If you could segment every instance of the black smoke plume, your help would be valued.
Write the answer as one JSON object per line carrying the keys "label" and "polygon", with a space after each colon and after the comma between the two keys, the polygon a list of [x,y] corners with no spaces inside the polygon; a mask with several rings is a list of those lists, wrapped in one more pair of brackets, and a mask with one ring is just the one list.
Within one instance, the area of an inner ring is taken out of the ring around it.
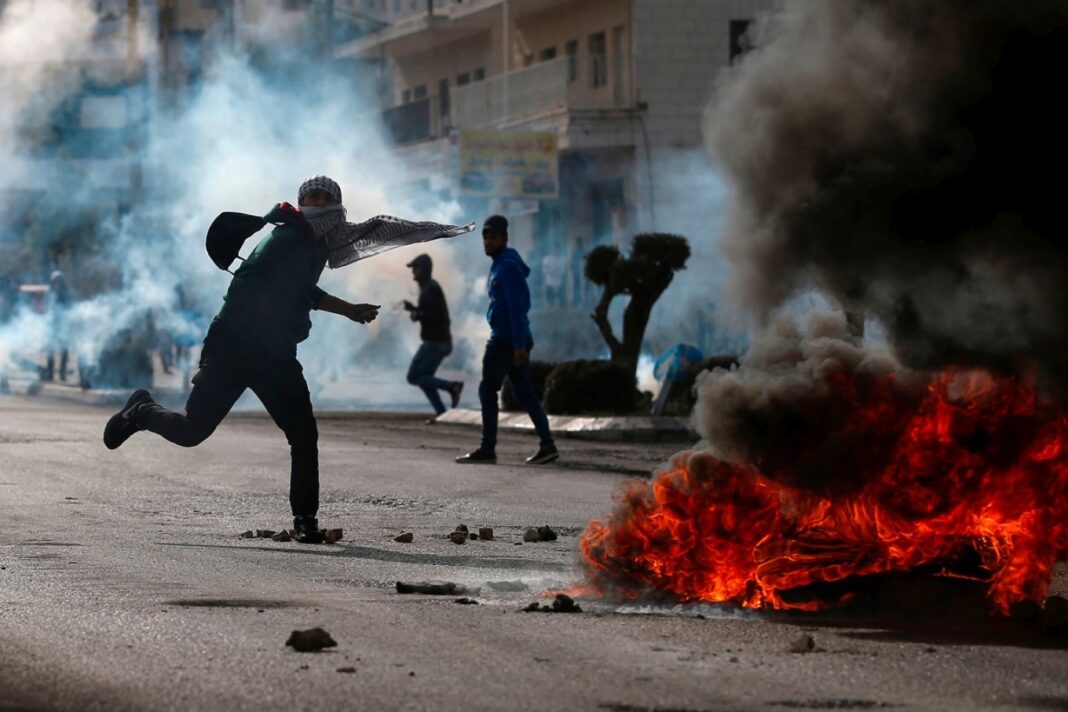
{"label": "black smoke plume", "polygon": [[1043,385],[1056,388],[1068,366],[1068,269],[1062,172],[1068,163],[1068,110],[1059,90],[1068,67],[1068,2],[1050,0],[819,0],[791,3],[756,29],[755,47],[721,85],[707,117],[708,140],[734,191],[723,246],[733,264],[729,292],[734,301],[764,318],[793,296],[814,287],[843,306],[877,319],[885,327],[896,358],[915,370],[974,365],[1002,372],[1036,374]]}

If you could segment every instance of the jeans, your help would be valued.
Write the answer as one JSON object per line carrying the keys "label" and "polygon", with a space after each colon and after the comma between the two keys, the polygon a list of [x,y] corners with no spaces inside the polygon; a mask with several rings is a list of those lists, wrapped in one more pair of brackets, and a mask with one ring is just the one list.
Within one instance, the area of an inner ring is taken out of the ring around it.
{"label": "jeans", "polygon": [[142,407],[136,416],[137,424],[175,444],[186,447],[196,446],[211,435],[245,390],[249,388],[257,395],[276,424],[285,434],[291,449],[290,500],[293,515],[316,515],[319,501],[318,434],[309,394],[300,363],[294,358],[274,360],[219,355],[223,350],[206,342],[198,372],[193,378],[193,387],[186,404],[185,413],[177,413],[155,403]]}
{"label": "jeans", "polygon": [[[483,372],[479,390],[482,413],[482,440],[481,449],[488,452],[496,452],[499,407],[498,396],[505,377],[509,378],[516,400],[525,407],[534,425],[542,447],[552,446],[554,442],[549,427],[548,420],[533,383],[529,363],[517,368],[513,363],[514,347],[509,341],[491,338],[487,343],[483,361]],[[527,341],[528,352],[533,346],[533,341]]]}
{"label": "jeans", "polygon": [[452,341],[424,341],[414,355],[407,374],[407,382],[422,389],[437,414],[443,413],[446,409],[438,393],[439,390],[449,391],[453,384],[448,381],[435,377],[435,373],[441,363],[452,351]]}

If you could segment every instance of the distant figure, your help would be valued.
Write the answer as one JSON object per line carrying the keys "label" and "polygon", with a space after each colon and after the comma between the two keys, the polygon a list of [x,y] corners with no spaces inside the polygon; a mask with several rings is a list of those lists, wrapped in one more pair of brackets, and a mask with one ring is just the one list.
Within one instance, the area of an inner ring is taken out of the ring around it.
{"label": "distant figure", "polygon": [[446,410],[437,391],[444,391],[450,394],[452,408],[458,405],[464,384],[459,381],[447,381],[434,376],[442,361],[452,352],[449,314],[444,294],[438,282],[432,278],[433,263],[429,255],[421,254],[407,264],[420,288],[417,305],[405,299],[404,306],[413,321],[420,323],[420,336],[422,343],[413,358],[407,376],[407,382],[423,390],[438,416]]}
{"label": "distant figure", "polygon": [[[18,306],[19,296],[19,286],[17,280],[9,274],[0,275],[0,332],[2,332],[7,323],[13,319]],[[8,372],[9,368],[9,355],[0,351],[0,393],[10,393],[10,388]]]}
{"label": "distant figure", "polygon": [[67,312],[73,300],[69,287],[61,271],[56,270],[51,273],[47,298],[47,310],[51,336],[47,354],[44,380],[55,380],[55,351],[58,350],[60,355],[59,370],[60,380],[65,381],[67,377],[67,369],[69,354],[69,340],[67,336]]}
{"label": "distant figure", "polygon": [[585,253],[582,237],[576,237],[573,243],[570,255],[570,268],[572,287],[572,306],[579,306],[585,303],[585,276],[584,272],[585,264]]}
{"label": "distant figure", "polygon": [[542,261],[543,278],[545,289],[547,306],[566,306],[566,298],[565,294],[567,265],[566,257],[551,248]]}
{"label": "distant figure", "polygon": [[189,448],[207,440],[247,388],[252,390],[261,400],[269,415],[284,433],[291,449],[290,498],[297,541],[311,543],[321,541],[317,518],[319,490],[318,430],[303,369],[297,358],[297,344],[309,337],[311,309],[335,313],[363,325],[377,318],[378,305],[354,304],[328,294],[316,285],[330,255],[324,218],[344,217],[340,185],[326,176],[315,176],[304,181],[298,192],[299,209],[285,202],[274,207],[264,220],[278,225],[253,251],[234,273],[221,310],[212,323],[205,338],[200,363],[184,413],[172,411],[155,402],[147,390],[136,390],[123,408],[108,421],[103,437],[106,448],[115,449],[140,430],[152,431],[170,442]]}
{"label": "distant figure", "polygon": [[548,420],[532,381],[528,354],[534,345],[529,326],[530,293],[526,280],[531,271],[516,250],[508,247],[508,220],[502,216],[494,214],[485,221],[482,234],[485,253],[492,258],[488,287],[490,301],[487,316],[491,329],[483,360],[483,371],[479,391],[482,413],[482,441],[478,449],[455,459],[459,463],[490,464],[497,462],[496,449],[499,405],[497,397],[506,376],[510,379],[515,398],[526,407],[540,440],[539,451],[525,460],[529,464],[544,464],[558,459],[559,455],[549,428]]}
{"label": "distant figure", "polygon": [[192,305],[186,294],[182,285],[176,285],[175,290],[175,308],[181,324],[174,335],[174,362],[180,370],[183,392],[188,392],[190,385],[190,378],[192,371],[192,359],[191,350],[203,339],[204,325],[204,320],[202,316]]}

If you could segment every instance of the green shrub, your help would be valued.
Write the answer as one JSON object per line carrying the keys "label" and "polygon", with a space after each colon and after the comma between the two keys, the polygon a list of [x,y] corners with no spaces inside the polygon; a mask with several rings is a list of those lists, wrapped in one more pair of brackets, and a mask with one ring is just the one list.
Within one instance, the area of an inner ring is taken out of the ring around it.
{"label": "green shrub", "polygon": [[611,361],[593,360],[578,360],[558,364],[549,375],[545,383],[543,402],[548,412],[554,414],[573,414],[596,413],[627,414],[634,412],[642,396],[637,390],[635,377],[629,368]]}
{"label": "green shrub", "polygon": [[[533,384],[540,398],[544,404],[545,385],[547,377],[556,366],[556,362],[531,361],[530,366]],[[508,411],[525,411],[524,407],[520,406],[512,391],[510,380],[506,378],[502,387],[501,394],[502,409]]]}

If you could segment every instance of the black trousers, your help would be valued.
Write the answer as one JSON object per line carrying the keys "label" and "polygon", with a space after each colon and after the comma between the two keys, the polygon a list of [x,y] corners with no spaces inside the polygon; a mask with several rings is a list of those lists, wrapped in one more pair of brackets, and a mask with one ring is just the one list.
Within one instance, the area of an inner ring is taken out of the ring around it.
{"label": "black trousers", "polygon": [[314,516],[317,512],[319,499],[318,453],[317,446],[318,432],[307,385],[296,357],[266,359],[229,355],[216,344],[206,343],[198,372],[193,378],[193,387],[186,404],[185,413],[176,412],[154,403],[140,410],[137,417],[137,424],[175,444],[186,447],[198,445],[211,435],[246,389],[251,389],[261,401],[274,421],[285,434],[291,450],[290,501],[293,514]]}

